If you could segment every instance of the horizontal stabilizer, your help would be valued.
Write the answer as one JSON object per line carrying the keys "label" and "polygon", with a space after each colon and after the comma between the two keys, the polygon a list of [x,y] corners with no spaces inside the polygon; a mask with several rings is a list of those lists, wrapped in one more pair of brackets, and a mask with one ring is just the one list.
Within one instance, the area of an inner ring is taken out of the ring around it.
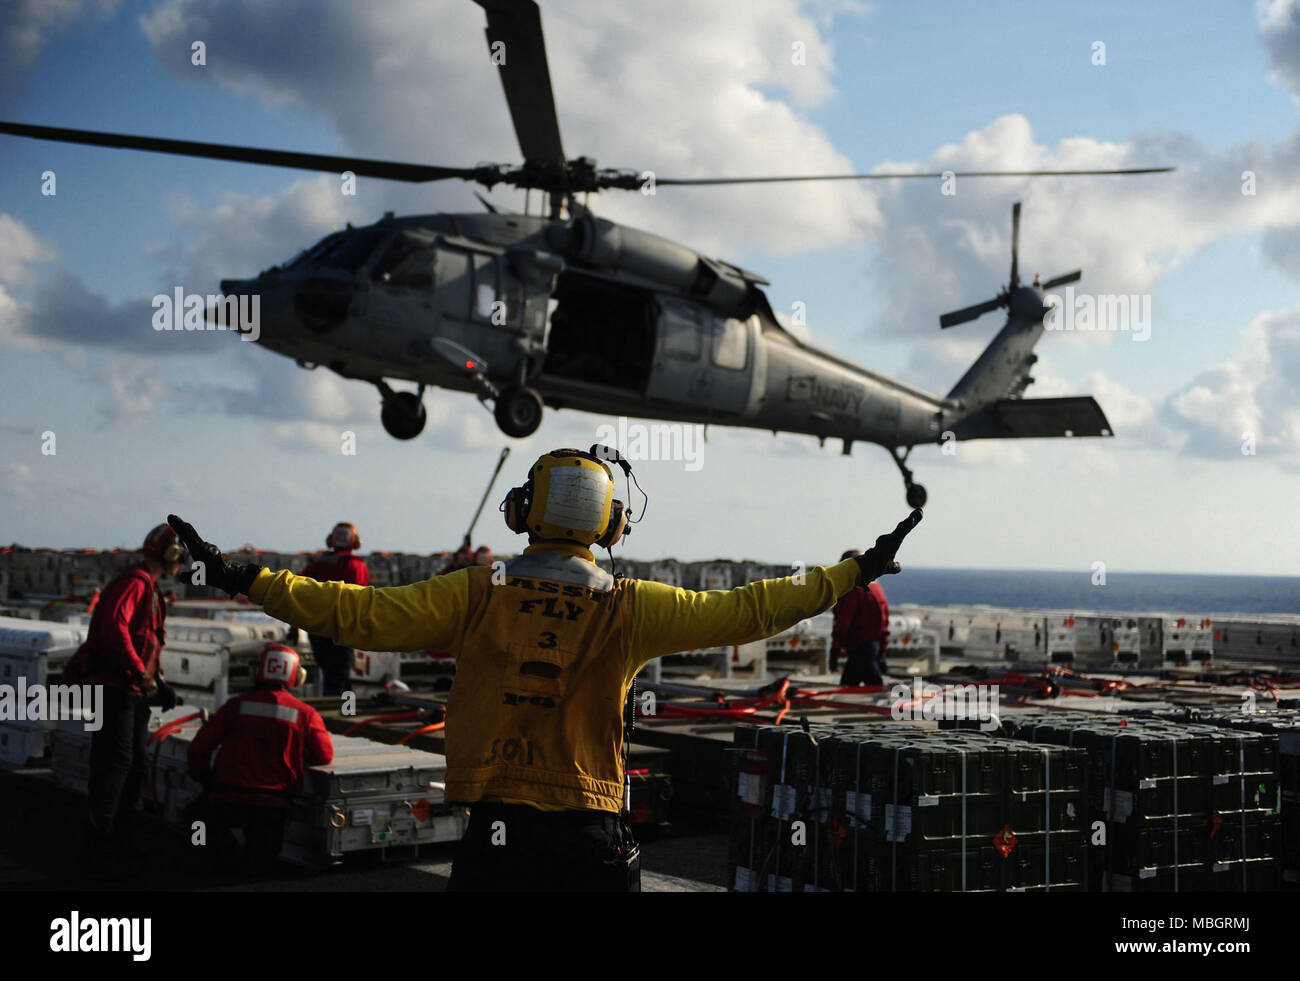
{"label": "horizontal stabilizer", "polygon": [[1101,408],[1091,396],[1024,399],[1004,399],[990,404],[962,419],[951,427],[957,439],[1061,437],[1068,436],[1081,437],[1112,436],[1113,432]]}

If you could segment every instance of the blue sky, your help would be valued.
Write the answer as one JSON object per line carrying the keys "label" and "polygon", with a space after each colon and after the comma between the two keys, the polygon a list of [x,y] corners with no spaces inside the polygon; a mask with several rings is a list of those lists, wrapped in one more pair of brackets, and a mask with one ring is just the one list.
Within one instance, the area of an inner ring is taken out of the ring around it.
{"label": "blue sky", "polygon": [[[1295,574],[1300,526],[1290,517],[1300,454],[1297,264],[1300,236],[1300,4],[1094,4],[1087,6],[760,1],[699,6],[680,0],[635,23],[597,3],[541,4],[566,151],[674,176],[822,172],[882,166],[1178,166],[1171,176],[965,183],[948,199],[929,182],[739,190],[688,190],[592,199],[599,214],[662,233],[766,274],[775,309],[806,303],[812,339],[849,357],[944,393],[1001,324],[993,315],[939,334],[938,314],[992,296],[1007,278],[1010,203],[1023,199],[1021,271],[1051,275],[1082,265],[1089,290],[1152,296],[1152,339],[1045,337],[1033,395],[1095,393],[1116,427],[1115,441],[964,445],[954,460],[923,447],[912,460],[933,504],[904,558],[929,566],[1088,569],[1098,559],[1129,570]],[[459,181],[415,189],[362,180],[356,200],[340,201],[328,175],[0,138],[0,378],[11,406],[0,429],[0,540],[55,546],[131,544],[167,510],[180,510],[220,543],[309,549],[341,518],[360,524],[367,546],[424,551],[456,544],[502,444],[515,449],[500,486],[547,446],[590,442],[599,417],[553,412],[531,440],[507,441],[472,398],[434,393],[429,430],[411,445],[384,436],[373,389],[304,373],[284,359],[231,338],[154,335],[138,319],[140,300],[181,283],[195,293],[284,259],[343,221],[479,207]],[[484,52],[481,10],[466,0],[378,5],[95,0],[51,9],[22,1],[0,14],[0,119],[451,165],[518,158],[501,90]],[[712,431],[703,470],[650,462],[639,473],[655,504],[627,554],[823,561],[893,525],[903,510],[899,478],[880,449],[858,446],[851,461],[807,438]],[[501,551],[517,545],[489,511],[477,535]],[[346,461],[328,448],[341,428],[357,431],[363,450]],[[1259,454],[1244,458],[1237,448],[1243,429],[1258,429]],[[189,65],[191,39],[206,40],[208,65]],[[58,173],[58,195],[39,195],[40,172]],[[1259,173],[1258,195],[1240,194],[1241,171]],[[788,65],[792,43],[807,45],[807,65]],[[58,433],[57,455],[39,453],[44,431]],[[517,208],[521,195],[498,189],[492,199]],[[1093,42],[1106,44],[1106,64],[1092,64]]]}

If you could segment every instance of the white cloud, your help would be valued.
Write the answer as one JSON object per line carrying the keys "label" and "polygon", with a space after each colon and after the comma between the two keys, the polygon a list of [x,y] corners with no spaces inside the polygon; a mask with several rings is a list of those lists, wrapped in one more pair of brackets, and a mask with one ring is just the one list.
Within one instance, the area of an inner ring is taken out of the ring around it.
{"label": "white cloud", "polygon": [[1300,0],[1257,0],[1256,11],[1262,39],[1268,52],[1274,80],[1291,91],[1293,97],[1300,103]]}
{"label": "white cloud", "polygon": [[0,212],[0,284],[12,286],[30,282],[35,275],[32,265],[49,262],[55,258],[56,252],[53,247],[36,236],[25,224],[6,213]]}
{"label": "white cloud", "polygon": [[106,20],[119,5],[120,0],[11,0],[0,6],[0,93],[10,94],[22,91],[25,73],[33,66],[48,43],[57,36],[67,33],[76,25],[91,20]]}
{"label": "white cloud", "polygon": [[1165,422],[1185,435],[1184,453],[1219,459],[1240,459],[1253,441],[1255,454],[1277,458],[1290,469],[1300,469],[1300,411],[1294,395],[1300,388],[1300,306],[1291,309],[1260,314],[1246,329],[1237,356],[1207,369],[1167,399],[1162,412]]}

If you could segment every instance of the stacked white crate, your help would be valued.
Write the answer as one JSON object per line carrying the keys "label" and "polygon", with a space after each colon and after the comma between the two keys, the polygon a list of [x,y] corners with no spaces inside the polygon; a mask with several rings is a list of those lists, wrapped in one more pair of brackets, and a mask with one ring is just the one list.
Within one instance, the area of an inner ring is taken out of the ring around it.
{"label": "stacked white crate", "polygon": [[1294,616],[1242,615],[1216,615],[1214,622],[1215,655],[1218,660],[1245,660],[1284,664],[1294,664],[1300,660],[1300,618]]}
{"label": "stacked white crate", "polygon": [[682,586],[682,568],[675,560],[644,563],[644,568],[640,570],[640,578],[679,587]]}
{"label": "stacked white crate", "polygon": [[799,622],[786,630],[764,641],[766,662],[770,665],[774,661],[785,661],[796,660],[809,663],[808,674],[826,674],[829,670],[830,649],[833,635],[834,618],[833,608]]}
{"label": "stacked white crate", "polygon": [[[928,672],[937,673],[940,669],[940,639],[937,631],[925,628],[921,616],[893,611],[888,620],[889,639],[886,650],[890,652],[900,652],[913,655],[915,659],[924,656],[926,660],[923,666]],[[914,660],[908,668],[922,667]]]}
{"label": "stacked white crate", "polygon": [[1163,663],[1167,666],[1175,666],[1181,664],[1207,664],[1212,661],[1214,644],[1212,622],[1209,618],[1165,616],[1163,620],[1161,635],[1161,651]]}
{"label": "stacked white crate", "polygon": [[1073,665],[1078,655],[1078,644],[1077,633],[1078,621],[1074,615],[1049,614],[1045,619],[1046,645],[1046,659],[1049,664],[1062,664]]}
{"label": "stacked white crate", "polygon": [[196,617],[169,617],[166,624],[167,640],[160,659],[163,674],[185,704],[213,709],[220,707],[231,694],[252,687],[257,661],[266,642],[283,640],[284,623],[265,615],[248,622],[204,619]]}
{"label": "stacked white crate", "polygon": [[688,578],[694,582],[694,588],[699,591],[716,590],[730,590],[735,584],[733,562],[722,560],[704,563],[691,563]]}
{"label": "stacked white crate", "polygon": [[[61,673],[64,666],[85,639],[85,629],[66,624],[0,616],[0,685],[16,687],[22,677],[29,689],[34,685],[47,685]],[[0,721],[0,764],[22,767],[28,760],[43,756],[48,748],[55,723],[48,720],[14,720]]]}
{"label": "stacked white crate", "polygon": [[1110,634],[1110,655],[1114,666],[1138,666],[1142,659],[1141,628],[1140,621],[1135,617],[1116,617],[1111,619]]}
{"label": "stacked white crate", "polygon": [[[84,717],[76,719],[61,720],[56,726],[52,734],[50,758],[53,775],[57,783],[64,788],[83,795],[87,792],[91,745],[93,733],[86,730]],[[179,706],[166,713],[156,707],[150,709],[149,731],[152,735],[162,723],[196,713],[193,707]],[[145,795],[149,793],[149,771],[146,771]],[[149,743],[148,749],[152,766],[153,743]]]}

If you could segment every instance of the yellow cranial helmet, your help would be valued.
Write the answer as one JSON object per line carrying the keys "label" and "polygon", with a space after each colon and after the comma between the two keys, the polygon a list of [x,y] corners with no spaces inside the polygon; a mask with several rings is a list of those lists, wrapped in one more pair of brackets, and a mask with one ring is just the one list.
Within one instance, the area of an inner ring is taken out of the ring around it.
{"label": "yellow cranial helmet", "polygon": [[543,540],[568,542],[589,546],[602,540],[610,526],[614,484],[612,472],[606,464],[591,454],[577,449],[563,448],[544,454],[531,466],[526,484],[510,490],[503,505],[507,525],[514,531],[528,533],[530,537]]}

